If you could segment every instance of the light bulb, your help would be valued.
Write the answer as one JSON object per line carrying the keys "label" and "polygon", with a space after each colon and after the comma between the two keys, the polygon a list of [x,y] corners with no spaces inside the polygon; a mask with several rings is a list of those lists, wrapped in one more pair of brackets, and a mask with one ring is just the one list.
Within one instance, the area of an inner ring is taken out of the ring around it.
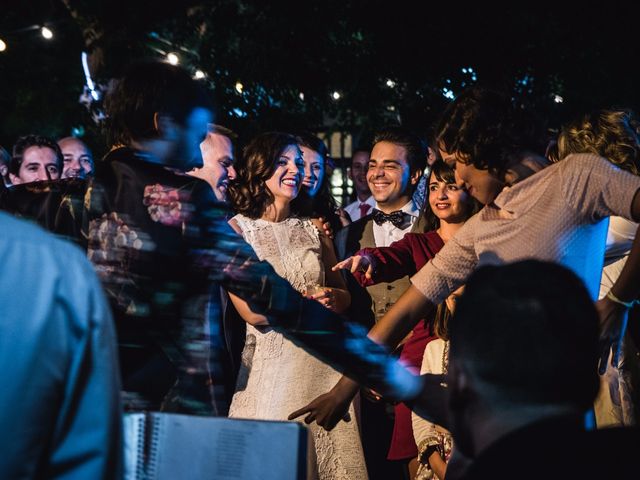
{"label": "light bulb", "polygon": [[167,61],[172,65],[177,65],[179,62],[179,58],[176,54],[171,52],[167,54]]}

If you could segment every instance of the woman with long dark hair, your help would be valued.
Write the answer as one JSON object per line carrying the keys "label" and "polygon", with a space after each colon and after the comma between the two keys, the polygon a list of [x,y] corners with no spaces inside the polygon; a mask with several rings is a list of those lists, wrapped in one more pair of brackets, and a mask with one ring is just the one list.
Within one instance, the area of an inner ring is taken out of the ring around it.
{"label": "woman with long dark hair", "polygon": [[292,204],[292,209],[296,214],[313,218],[323,218],[330,224],[332,231],[336,232],[344,226],[350,223],[350,220],[343,210],[337,207],[335,200],[331,194],[330,181],[327,171],[327,166],[330,160],[329,152],[324,142],[319,138],[308,133],[303,133],[297,136],[304,162],[304,172],[301,192]]}

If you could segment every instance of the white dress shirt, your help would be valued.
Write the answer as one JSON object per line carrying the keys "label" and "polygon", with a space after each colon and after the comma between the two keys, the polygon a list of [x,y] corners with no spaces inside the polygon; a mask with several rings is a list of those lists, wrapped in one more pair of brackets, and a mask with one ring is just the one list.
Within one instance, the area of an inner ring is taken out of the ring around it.
{"label": "white dress shirt", "polygon": [[[405,228],[401,229],[396,227],[390,222],[386,222],[381,225],[379,225],[373,222],[373,230],[376,247],[387,247],[392,243],[403,238],[406,233],[410,232],[413,226],[418,219],[420,214],[420,209],[412,199],[400,209],[402,211],[406,213],[410,216],[410,220]],[[375,208],[378,208],[377,201]]]}
{"label": "white dress shirt", "polygon": [[369,207],[367,214],[371,213],[372,209],[376,206],[376,202],[373,197],[374,196],[370,196],[363,202],[357,200],[347,205],[344,209],[349,215],[349,216],[353,222],[362,218],[360,206],[364,204],[368,205]]}

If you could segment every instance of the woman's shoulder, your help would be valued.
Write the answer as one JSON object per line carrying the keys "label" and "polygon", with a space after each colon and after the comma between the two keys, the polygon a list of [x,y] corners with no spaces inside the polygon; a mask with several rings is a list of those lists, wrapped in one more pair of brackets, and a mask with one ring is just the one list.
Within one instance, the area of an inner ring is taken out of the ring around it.
{"label": "woman's shoulder", "polygon": [[413,243],[428,244],[438,244],[443,242],[439,234],[434,230],[431,231],[423,232],[412,232],[405,234],[404,238],[408,241]]}
{"label": "woman's shoulder", "polygon": [[229,219],[228,223],[237,233],[242,234],[242,233],[255,228],[257,220],[246,216],[242,214],[237,214]]}

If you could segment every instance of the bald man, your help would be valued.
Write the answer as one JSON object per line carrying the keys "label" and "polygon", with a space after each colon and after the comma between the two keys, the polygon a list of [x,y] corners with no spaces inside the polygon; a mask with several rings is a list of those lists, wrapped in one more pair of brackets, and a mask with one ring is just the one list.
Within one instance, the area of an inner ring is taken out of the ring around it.
{"label": "bald man", "polygon": [[94,169],[94,165],[92,153],[86,144],[77,138],[73,137],[66,137],[59,140],[58,144],[63,154],[63,169],[61,178],[84,178],[88,175],[92,174]]}

